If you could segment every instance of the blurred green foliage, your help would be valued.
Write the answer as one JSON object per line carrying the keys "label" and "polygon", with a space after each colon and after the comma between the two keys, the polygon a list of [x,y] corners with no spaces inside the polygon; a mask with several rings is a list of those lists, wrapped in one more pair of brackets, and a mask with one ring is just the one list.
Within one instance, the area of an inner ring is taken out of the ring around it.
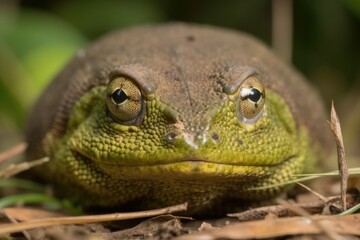
{"label": "blurred green foliage", "polygon": [[8,12],[4,15],[0,13],[1,18],[0,25],[0,65],[0,110],[2,117],[6,116],[11,118],[19,126],[21,126],[27,109],[30,108],[33,101],[43,87],[68,60],[75,51],[86,43],[86,37],[69,24],[51,14],[42,11],[27,9],[19,9],[19,12]]}
{"label": "blurred green foliage", "polygon": [[[271,45],[271,1],[265,0],[189,0],[177,1],[155,0],[89,0],[85,2],[80,0],[56,0],[52,1],[30,0],[25,1],[3,0],[0,3],[0,125],[11,123],[21,129],[27,112],[38,94],[77,50],[90,41],[111,30],[144,23],[176,21],[196,22],[234,28],[251,33]],[[293,63],[301,71],[318,87],[328,102],[331,98],[339,101],[351,92],[359,93],[355,86],[360,86],[360,0],[302,0],[293,2],[294,16],[293,30],[294,28]]]}

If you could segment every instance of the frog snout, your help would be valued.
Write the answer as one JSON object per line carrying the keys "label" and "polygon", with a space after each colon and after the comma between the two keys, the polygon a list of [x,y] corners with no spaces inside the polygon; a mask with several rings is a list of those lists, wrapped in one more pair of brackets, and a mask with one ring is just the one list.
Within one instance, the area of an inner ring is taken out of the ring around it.
{"label": "frog snout", "polygon": [[181,133],[173,131],[166,134],[166,140],[170,143],[174,143],[178,141],[182,141],[186,143],[189,146],[193,148],[198,149],[203,145],[204,145],[210,140],[214,143],[216,144],[220,142],[220,137],[218,133],[214,132],[210,134],[207,132],[183,132]]}

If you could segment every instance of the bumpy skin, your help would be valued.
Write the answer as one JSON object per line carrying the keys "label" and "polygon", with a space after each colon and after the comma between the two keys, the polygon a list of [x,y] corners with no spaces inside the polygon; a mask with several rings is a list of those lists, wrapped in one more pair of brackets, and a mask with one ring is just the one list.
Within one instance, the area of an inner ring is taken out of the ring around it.
{"label": "bumpy skin", "polygon": [[[78,198],[84,205],[97,206],[122,207],[126,209],[145,209],[186,202],[190,204],[189,214],[203,214],[214,208],[221,212],[230,210],[235,206],[243,207],[250,202],[268,200],[281,192],[284,188],[270,186],[286,181],[316,161],[315,153],[325,145],[325,121],[322,104],[314,90],[302,78],[298,73],[280,61],[265,47],[255,39],[242,33],[213,27],[177,24],[167,25],[137,27],[107,35],[77,54],[70,64],[59,74],[43,93],[34,108],[28,122],[27,133],[29,160],[50,155],[51,161],[37,171],[42,177],[53,182],[63,195]],[[132,80],[141,90],[143,105],[140,117],[133,123],[119,122],[110,114],[105,102],[109,77],[116,75],[125,76]],[[263,112],[258,119],[245,124],[239,116],[239,85],[252,74],[258,76],[264,85],[266,94]]]}

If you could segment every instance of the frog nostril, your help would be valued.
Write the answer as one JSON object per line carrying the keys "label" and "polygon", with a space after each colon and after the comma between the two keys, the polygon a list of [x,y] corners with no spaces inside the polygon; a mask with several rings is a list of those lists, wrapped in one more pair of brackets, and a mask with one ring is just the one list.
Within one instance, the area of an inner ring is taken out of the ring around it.
{"label": "frog nostril", "polygon": [[173,132],[170,132],[165,135],[167,136],[165,136],[168,143],[173,143],[175,140],[177,136],[177,133]]}
{"label": "frog nostril", "polygon": [[211,137],[214,141],[218,143],[220,140],[220,135],[219,137],[218,133],[214,132],[215,133],[212,133]]}

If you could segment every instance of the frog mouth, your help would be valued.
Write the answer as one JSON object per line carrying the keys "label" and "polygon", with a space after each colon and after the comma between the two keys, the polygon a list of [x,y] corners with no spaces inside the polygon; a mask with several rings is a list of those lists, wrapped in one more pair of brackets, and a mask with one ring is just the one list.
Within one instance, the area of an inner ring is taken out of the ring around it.
{"label": "frog mouth", "polygon": [[83,165],[91,168],[112,178],[120,180],[128,179],[138,180],[142,180],[186,182],[191,183],[198,181],[207,183],[211,182],[216,183],[232,181],[239,182],[246,180],[253,179],[254,181],[276,175],[281,173],[278,171],[284,171],[297,173],[299,170],[297,166],[300,159],[293,156],[278,164],[274,165],[246,165],[223,163],[215,162],[200,158],[185,158],[173,160],[172,162],[156,162],[149,164],[129,164],[119,163],[115,161],[104,161],[99,158],[89,156],[78,151],[73,151],[74,155],[79,161],[84,161]]}
{"label": "frog mouth", "polygon": [[98,160],[92,160],[89,158],[82,155],[78,155],[80,161],[84,161],[84,166],[91,166],[91,169],[96,168],[98,172],[106,175],[112,178],[120,180],[124,180],[149,181],[182,182],[192,184],[196,182],[208,184],[211,183],[218,184],[222,182],[237,182],[240,184],[245,181],[257,181],[260,179],[272,176],[276,176],[281,170],[288,169],[289,163],[291,166],[294,159],[290,159],[280,165],[250,166],[227,164],[212,162],[200,159],[190,159],[169,163],[160,163],[148,165],[124,165],[111,163],[107,162],[105,163]]}
{"label": "frog mouth", "polygon": [[296,155],[292,155],[279,162],[275,164],[258,164],[230,163],[214,161],[207,159],[195,157],[191,157],[175,158],[171,161],[164,162],[160,162],[145,163],[147,164],[137,162],[130,159],[122,160],[121,162],[114,160],[106,160],[92,156],[91,155],[79,150],[75,151],[73,149],[73,153],[78,156],[84,160],[93,162],[99,165],[109,166],[128,167],[153,167],[182,166],[192,166],[194,167],[203,165],[214,166],[212,167],[219,166],[223,166],[232,167],[230,166],[239,167],[274,167],[282,165],[298,157]]}

